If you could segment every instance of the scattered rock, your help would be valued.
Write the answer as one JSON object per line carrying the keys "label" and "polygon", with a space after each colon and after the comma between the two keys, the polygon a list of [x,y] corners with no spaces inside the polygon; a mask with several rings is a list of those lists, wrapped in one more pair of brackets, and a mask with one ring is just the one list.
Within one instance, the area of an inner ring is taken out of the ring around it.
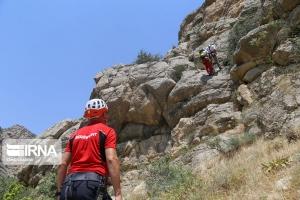
{"label": "scattered rock", "polygon": [[236,65],[231,69],[230,74],[232,79],[236,81],[241,80],[242,80],[246,73],[250,70],[256,67],[258,63],[251,61],[249,62],[248,62],[238,66]]}
{"label": "scattered rock", "polygon": [[287,40],[287,41],[279,46],[273,54],[273,61],[280,65],[285,66],[291,63],[293,63],[300,62],[300,52],[291,41]]}
{"label": "scattered rock", "polygon": [[267,65],[262,65],[264,66],[259,66],[252,69],[247,72],[243,78],[243,81],[247,83],[251,83],[253,81],[265,71],[269,68],[268,67]]}
{"label": "scattered rock", "polygon": [[298,109],[289,115],[288,119],[284,125],[282,129],[282,134],[286,135],[289,141],[295,140],[300,138],[300,110]]}
{"label": "scattered rock", "polygon": [[176,146],[183,145],[184,143],[186,144],[190,141],[186,141],[186,137],[188,137],[188,135],[193,135],[193,131],[195,131],[195,127],[193,125],[193,119],[189,118],[181,118],[178,124],[177,125],[173,130],[171,134],[172,138],[172,139],[174,143],[173,145]]}
{"label": "scattered rock", "polygon": [[246,105],[247,106],[251,104],[252,104],[253,100],[251,92],[247,86],[248,85],[243,84],[239,86],[237,90],[237,99],[242,105]]}
{"label": "scattered rock", "polygon": [[131,196],[132,199],[139,199],[143,200],[148,198],[147,189],[146,183],[144,181],[142,182],[137,186],[133,189]]}
{"label": "scattered rock", "polygon": [[286,177],[284,178],[283,178],[277,181],[276,182],[275,184],[276,190],[281,191],[285,190],[284,191],[289,189],[290,185],[290,182],[292,178],[290,177]]}

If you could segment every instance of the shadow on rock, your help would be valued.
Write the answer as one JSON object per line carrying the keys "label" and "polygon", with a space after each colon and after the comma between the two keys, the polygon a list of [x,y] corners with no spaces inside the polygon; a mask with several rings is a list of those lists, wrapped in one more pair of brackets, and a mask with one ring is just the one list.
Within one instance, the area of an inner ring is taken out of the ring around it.
{"label": "shadow on rock", "polygon": [[200,79],[202,82],[207,83],[207,81],[213,78],[213,76],[217,75],[217,73],[214,74],[216,75],[202,75]]}

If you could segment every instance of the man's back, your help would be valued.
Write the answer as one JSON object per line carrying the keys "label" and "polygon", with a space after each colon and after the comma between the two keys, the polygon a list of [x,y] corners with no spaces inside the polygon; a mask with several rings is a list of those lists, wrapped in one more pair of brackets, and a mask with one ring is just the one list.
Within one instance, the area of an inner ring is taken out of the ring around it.
{"label": "man's back", "polygon": [[107,174],[107,168],[105,162],[102,158],[100,150],[100,142],[101,138],[98,136],[103,133],[106,137],[104,145],[105,148],[115,148],[116,135],[114,130],[106,125],[101,123],[97,123],[90,125],[86,126],[78,130],[72,134],[66,148],[66,152],[72,152],[72,156],[70,168],[68,173],[83,172],[94,172],[104,176],[108,175]]}

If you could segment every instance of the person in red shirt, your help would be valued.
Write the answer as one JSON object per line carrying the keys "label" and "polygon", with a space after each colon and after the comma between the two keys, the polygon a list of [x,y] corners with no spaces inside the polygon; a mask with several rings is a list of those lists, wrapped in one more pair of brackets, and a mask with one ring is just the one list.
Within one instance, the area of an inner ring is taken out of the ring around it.
{"label": "person in red shirt", "polygon": [[114,191],[116,200],[122,200],[120,180],[120,166],[116,151],[116,134],[113,128],[107,126],[107,116],[108,108],[105,102],[101,99],[93,99],[87,102],[84,115],[89,121],[88,125],[79,129],[70,135],[61,164],[58,169],[57,182],[57,191],[56,195],[59,200],[96,200],[100,196],[105,195],[106,189],[106,177],[110,176]]}
{"label": "person in red shirt", "polygon": [[206,51],[202,49],[200,52],[200,57],[202,61],[203,65],[204,65],[207,72],[210,76],[214,75],[214,69],[212,61],[209,56],[207,52],[208,51]]}

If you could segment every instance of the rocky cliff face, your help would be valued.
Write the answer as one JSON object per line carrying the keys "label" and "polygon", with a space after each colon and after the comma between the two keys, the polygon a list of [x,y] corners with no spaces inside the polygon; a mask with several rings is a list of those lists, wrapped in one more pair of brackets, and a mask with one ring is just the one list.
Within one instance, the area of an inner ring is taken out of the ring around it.
{"label": "rocky cliff face", "polygon": [[[186,17],[179,32],[179,46],[169,51],[162,61],[137,65],[118,65],[98,74],[95,79],[96,85],[90,98],[102,98],[106,100],[110,108],[111,124],[119,131],[119,149],[123,159],[123,168],[132,169],[144,162],[150,162],[153,157],[167,153],[178,157],[178,162],[186,156],[180,156],[181,150],[185,148],[194,148],[186,165],[191,165],[195,169],[201,169],[206,160],[218,156],[219,152],[207,145],[214,138],[219,137],[219,150],[227,152],[231,148],[227,141],[234,136],[246,133],[252,135],[270,137],[284,135],[291,139],[299,138],[299,119],[300,37],[300,1],[242,0],[229,0],[211,1],[207,0],[198,10]],[[203,70],[199,57],[199,49],[212,43],[216,44],[220,61],[225,68],[215,76],[209,78]]]}
{"label": "rocky cliff face", "polygon": [[[206,164],[211,160],[235,148],[231,141],[232,138],[245,134],[252,136],[262,136],[272,138],[284,134],[290,141],[300,137],[300,28],[300,0],[206,0],[204,4],[192,14],[188,15],[182,24],[179,33],[179,43],[177,47],[170,50],[161,61],[141,64],[123,65],[117,65],[97,74],[95,78],[96,85],[91,94],[91,98],[102,98],[107,102],[110,109],[110,124],[117,130],[119,138],[118,150],[122,161],[124,191],[130,191],[129,196],[136,191],[143,194],[144,188],[145,171],[138,166],[149,164],[158,157],[166,154],[172,156],[174,163],[181,163],[187,166],[191,166],[195,171],[206,169]],[[212,43],[216,44],[220,63],[225,68],[214,76],[207,76],[200,61],[199,54],[200,49]],[[46,131],[42,137],[63,138],[82,125],[81,121],[65,121]],[[21,179],[28,183],[36,185],[45,171],[41,168],[36,169],[31,167],[20,174]]]}
{"label": "rocky cliff face", "polygon": [[18,125],[14,125],[14,126],[7,128],[1,128],[0,126],[0,140],[3,141],[1,140],[9,138],[12,139],[17,139],[22,138],[26,139],[33,138],[36,136],[26,128],[24,126]]}
{"label": "rocky cliff face", "polygon": [[[119,131],[120,146],[126,148],[126,141],[135,141],[131,151],[127,150],[127,156],[133,155],[148,154],[144,145],[139,145],[146,140],[155,146],[147,145],[148,150],[159,153],[178,145],[184,144],[188,145],[208,136],[222,134],[237,129],[238,133],[244,131],[259,135],[274,136],[280,134],[297,135],[296,126],[291,133],[287,133],[286,124],[293,124],[297,113],[299,94],[298,88],[300,52],[299,39],[299,1],[292,1],[224,0],[222,1],[206,1],[198,10],[186,17],[179,32],[179,45],[168,53],[162,61],[137,65],[125,65],[115,66],[98,74],[95,79],[96,85],[90,98],[102,98],[106,100],[110,108],[111,124]],[[216,44],[220,61],[227,68],[211,78],[206,76],[206,72],[196,70],[203,67],[199,61],[198,50],[212,43]],[[159,136],[162,141],[158,147],[154,141]]]}
{"label": "rocky cliff face", "polygon": [[[19,125],[14,125],[14,126],[7,128],[1,128],[0,126],[0,159],[2,156],[2,141],[5,139],[27,139],[34,138],[35,136],[35,135],[23,126]],[[0,176],[15,175],[17,172],[17,167],[8,166],[4,166],[2,162],[0,162]]]}

